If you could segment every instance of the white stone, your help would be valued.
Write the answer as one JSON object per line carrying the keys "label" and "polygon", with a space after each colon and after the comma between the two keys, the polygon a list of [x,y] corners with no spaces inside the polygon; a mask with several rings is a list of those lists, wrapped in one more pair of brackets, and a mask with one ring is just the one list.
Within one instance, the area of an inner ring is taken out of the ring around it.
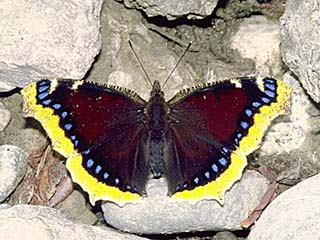
{"label": "white stone", "polygon": [[248,240],[303,240],[320,239],[320,174],[305,180],[279,195],[264,211],[249,235]]}
{"label": "white stone", "polygon": [[12,207],[5,206],[3,209],[0,204],[0,233],[1,239],[20,240],[22,239],[27,240],[34,240],[38,239],[45,240],[103,240],[107,239],[114,240],[142,240],[147,238],[145,238],[118,232],[110,228],[90,226],[89,225],[73,223],[65,218],[58,210],[43,206],[21,205],[16,205]]}
{"label": "white stone", "polygon": [[90,67],[100,49],[101,44],[99,31],[100,25],[99,18],[102,0],[85,0],[57,1],[59,0],[45,1],[34,0],[26,1],[20,1],[2,0],[0,7],[0,30],[1,34],[0,43],[1,47],[0,56],[0,88],[3,90],[9,90],[17,86],[22,87],[34,80],[45,77],[76,78],[82,78]]}
{"label": "white stone", "polygon": [[288,118],[291,121],[284,121],[274,124],[270,127],[265,135],[264,140],[262,143],[260,150],[261,155],[268,155],[279,154],[285,152],[289,153],[289,152],[300,148],[303,144],[309,130],[310,126],[307,120],[311,117],[307,111],[312,105],[312,104],[297,80],[289,72],[284,75],[283,81],[291,86],[292,90],[291,99],[291,107],[290,112]]}
{"label": "white stone", "polygon": [[280,51],[280,33],[279,26],[277,23],[267,19],[265,16],[254,16],[245,19],[240,25],[238,31],[230,38],[231,44],[231,48],[239,51],[240,55],[244,58],[252,59],[255,63],[257,72],[263,75],[276,75],[281,73],[281,64],[282,66]]}
{"label": "white stone", "polygon": [[166,17],[168,20],[172,20],[176,19],[180,17],[186,16],[190,19],[201,19],[212,14],[212,13],[218,2],[218,0],[193,0],[185,1],[173,0],[169,1],[153,0],[123,0],[126,7],[132,8],[134,7],[145,12],[149,17],[162,16]]}
{"label": "white stone", "polygon": [[0,148],[0,202],[4,201],[9,195],[16,187],[22,179],[27,169],[27,158],[24,152],[19,148],[14,146],[8,145],[2,145]]}
{"label": "white stone", "polygon": [[167,190],[166,182],[163,178],[150,180],[147,186],[148,197],[143,199],[139,204],[128,204],[123,207],[120,207],[113,203],[108,202],[102,205],[103,212],[107,223],[121,230],[141,234],[178,233],[182,232],[199,231],[236,230],[241,229],[240,222],[248,217],[249,212],[259,205],[261,199],[268,187],[268,181],[261,175],[254,171],[245,171],[241,180],[234,185],[225,195],[225,201],[223,207],[216,200],[203,200],[191,205],[188,201],[174,201],[166,196]]}
{"label": "white stone", "polygon": [[320,20],[319,22],[320,14],[320,0],[287,0],[284,13],[280,19],[280,24],[282,39],[282,44],[281,44],[283,56],[283,60],[292,72],[299,77],[299,80],[315,102],[320,102],[320,40]]}
{"label": "white stone", "polygon": [[9,123],[11,119],[11,116],[10,111],[7,110],[4,105],[0,102],[0,131],[2,131],[6,128]]}

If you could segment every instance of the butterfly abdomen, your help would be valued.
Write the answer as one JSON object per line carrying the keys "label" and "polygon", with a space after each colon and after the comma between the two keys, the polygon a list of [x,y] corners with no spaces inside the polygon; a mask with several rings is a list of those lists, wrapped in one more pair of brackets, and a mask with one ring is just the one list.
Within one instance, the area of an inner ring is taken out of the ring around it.
{"label": "butterfly abdomen", "polygon": [[154,176],[158,178],[162,175],[163,171],[163,164],[164,138],[164,133],[166,132],[167,124],[167,115],[168,107],[164,100],[163,95],[159,91],[155,91],[153,97],[152,95],[147,106],[146,112],[147,116],[148,138],[148,156],[149,160],[150,168]]}

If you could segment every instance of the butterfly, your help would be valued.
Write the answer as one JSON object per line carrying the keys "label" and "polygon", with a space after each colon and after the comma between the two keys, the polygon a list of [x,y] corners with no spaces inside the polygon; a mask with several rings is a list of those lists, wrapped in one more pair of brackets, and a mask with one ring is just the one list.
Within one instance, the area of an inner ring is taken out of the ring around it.
{"label": "butterfly", "polygon": [[37,119],[42,125],[51,139],[54,149],[67,158],[66,165],[74,182],[79,184],[88,194],[92,204],[99,200],[111,201],[121,206],[127,203],[137,202],[146,196],[146,183],[151,172],[155,178],[165,176],[168,186],[168,196],[174,199],[180,199],[194,202],[203,199],[214,199],[222,203],[226,191],[240,178],[247,163],[246,156],[258,148],[264,134],[271,121],[279,115],[288,112],[290,104],[290,87],[281,81],[268,77],[243,77],[212,83],[202,84],[181,91],[168,101],[164,99],[164,94],[158,81],[153,82],[150,98],[146,101],[133,91],[118,86],[102,85],[84,81],[46,79],[32,83],[22,90],[24,101],[24,111],[26,115]]}

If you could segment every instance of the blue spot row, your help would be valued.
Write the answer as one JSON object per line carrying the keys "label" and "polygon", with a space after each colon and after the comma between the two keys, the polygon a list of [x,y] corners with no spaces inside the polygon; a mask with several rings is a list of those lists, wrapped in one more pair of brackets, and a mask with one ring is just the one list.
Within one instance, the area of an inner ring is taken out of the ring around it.
{"label": "blue spot row", "polygon": [[226,154],[230,153],[229,152],[228,148],[224,147],[222,147],[222,151]]}
{"label": "blue spot row", "polygon": [[86,162],[86,164],[87,168],[91,168],[94,164],[94,163],[93,159],[88,159]]}
{"label": "blue spot row", "polygon": [[218,160],[218,161],[222,166],[226,167],[227,166],[227,162],[226,158],[223,157]]}
{"label": "blue spot row", "polygon": [[264,93],[271,98],[274,98],[276,95],[277,94],[273,91],[267,90],[266,89]]}
{"label": "blue spot row", "polygon": [[86,155],[90,153],[90,149],[88,149],[84,151],[82,151],[84,152],[82,153]]}
{"label": "blue spot row", "polygon": [[211,167],[214,172],[217,173],[219,172],[218,166],[216,164],[212,164],[212,166]]}
{"label": "blue spot row", "polygon": [[38,92],[40,92],[40,93],[48,90],[50,86],[51,85],[43,85],[45,86],[41,86],[38,88]]}
{"label": "blue spot row", "polygon": [[70,131],[73,126],[71,123],[66,123],[65,125],[64,123],[64,128],[66,131]]}
{"label": "blue spot row", "polygon": [[[94,160],[91,158],[86,161],[86,167],[89,169],[93,168],[95,164]],[[94,173],[97,175],[99,175],[103,169],[101,165],[97,164],[99,165],[96,165],[94,169]],[[107,180],[109,177],[110,176],[108,172],[104,172],[102,176],[104,180]],[[120,183],[120,179],[119,178],[115,178],[114,181],[115,185],[118,185]],[[90,152],[89,148],[88,150],[84,151],[85,154]]]}
{"label": "blue spot row", "polygon": [[38,86],[42,86],[47,85],[49,86],[50,85],[50,81],[48,80],[43,80],[39,82],[38,81]]}
{"label": "blue spot row", "polygon": [[198,185],[200,181],[201,180],[197,177],[195,177],[194,180],[193,180],[196,185]]}
{"label": "blue spot row", "polygon": [[65,119],[67,117],[68,113],[65,111],[63,111],[60,115],[62,119]]}
{"label": "blue spot row", "polygon": [[263,81],[267,83],[273,84],[274,85],[275,84],[275,80],[270,78],[264,78]]}
{"label": "blue spot row", "polygon": [[253,103],[252,101],[252,106],[255,108],[259,108],[262,104],[260,102],[254,101]]}
{"label": "blue spot row", "polygon": [[115,178],[115,183],[117,186],[120,182],[121,181],[117,178]]}
{"label": "blue spot row", "polygon": [[248,123],[244,121],[240,121],[240,125],[243,129],[247,129],[249,126],[249,124]]}
{"label": "blue spot row", "polygon": [[56,110],[60,109],[62,106],[61,104],[57,103],[53,104],[52,107]]}
{"label": "blue spot row", "polygon": [[98,174],[99,174],[102,169],[103,168],[99,165],[97,165],[95,169],[95,173]]}
{"label": "blue spot row", "polygon": [[267,89],[274,91],[276,90],[276,88],[275,84],[266,83],[264,84],[265,88],[269,88]]}
{"label": "blue spot row", "polygon": [[[103,175],[103,178],[106,180],[109,176],[109,175],[106,171]],[[129,187],[131,186],[126,186]]]}
{"label": "blue spot row", "polygon": [[38,100],[42,100],[48,96],[50,94],[48,92],[44,92],[37,95]]}
{"label": "blue spot row", "polygon": [[262,97],[261,99],[264,103],[269,104],[271,101],[272,100],[266,97]]}
{"label": "blue spot row", "polygon": [[49,99],[45,99],[47,100],[42,101],[42,104],[46,106],[48,106],[51,102],[53,100]]}
{"label": "blue spot row", "polygon": [[253,111],[249,109],[245,109],[245,113],[249,118],[253,116]]}

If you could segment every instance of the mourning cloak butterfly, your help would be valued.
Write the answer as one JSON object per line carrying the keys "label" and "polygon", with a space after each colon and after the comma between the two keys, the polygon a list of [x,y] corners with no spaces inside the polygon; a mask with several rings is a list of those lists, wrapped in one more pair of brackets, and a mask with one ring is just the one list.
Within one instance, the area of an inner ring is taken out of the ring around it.
{"label": "mourning cloak butterfly", "polygon": [[53,148],[67,158],[66,164],[74,182],[78,183],[89,195],[91,203],[101,200],[113,201],[119,205],[140,200],[146,193],[145,188],[150,170],[156,178],[164,174],[168,183],[168,195],[175,199],[184,199],[192,201],[203,199],[215,199],[222,203],[225,191],[229,189],[235,181],[239,180],[247,163],[246,156],[258,148],[266,128],[275,117],[286,112],[289,108],[290,87],[280,81],[270,78],[243,77],[210,84],[203,84],[180,92],[166,103],[159,82],[154,82],[148,103],[131,90],[115,86],[103,86],[83,81],[59,80],[43,80],[31,84],[22,90],[24,101],[24,112],[40,121],[52,140]]}

